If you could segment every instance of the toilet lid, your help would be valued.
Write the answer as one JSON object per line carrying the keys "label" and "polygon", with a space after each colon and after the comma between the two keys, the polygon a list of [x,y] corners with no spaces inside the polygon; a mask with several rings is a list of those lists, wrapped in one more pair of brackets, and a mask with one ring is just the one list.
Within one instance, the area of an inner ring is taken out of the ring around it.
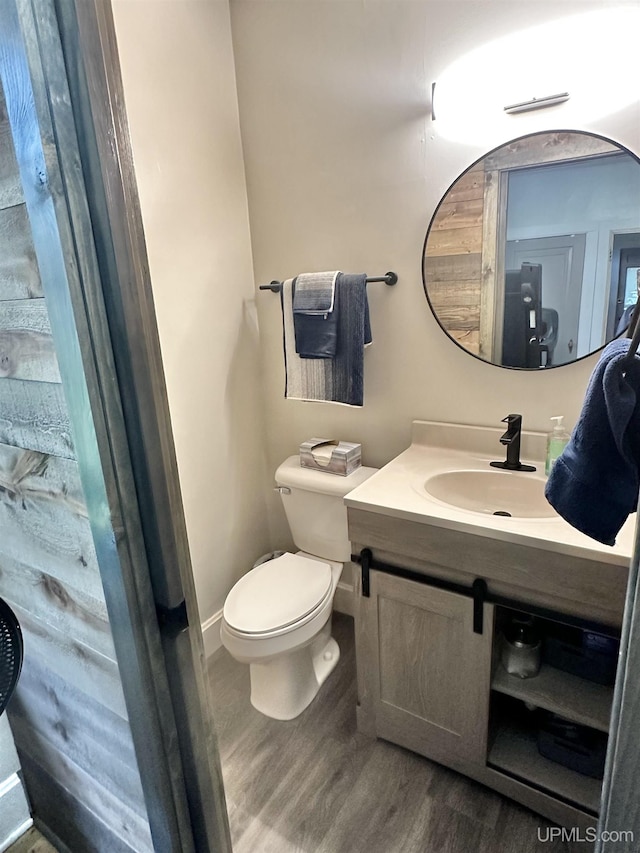
{"label": "toilet lid", "polygon": [[229,626],[243,633],[263,633],[280,629],[293,624],[307,616],[325,601],[331,590],[332,571],[328,563],[294,554],[286,553],[280,557],[257,566],[239,580],[228,594],[222,615]]}

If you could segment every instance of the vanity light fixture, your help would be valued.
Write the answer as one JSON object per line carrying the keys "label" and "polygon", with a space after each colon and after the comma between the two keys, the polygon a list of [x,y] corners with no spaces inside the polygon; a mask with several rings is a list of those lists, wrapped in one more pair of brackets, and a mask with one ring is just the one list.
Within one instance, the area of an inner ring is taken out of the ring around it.
{"label": "vanity light fixture", "polygon": [[568,92],[564,92],[558,94],[547,96],[540,98],[533,98],[527,101],[508,105],[503,108],[505,113],[514,114],[528,111],[546,107],[562,103],[568,100],[570,96]]}

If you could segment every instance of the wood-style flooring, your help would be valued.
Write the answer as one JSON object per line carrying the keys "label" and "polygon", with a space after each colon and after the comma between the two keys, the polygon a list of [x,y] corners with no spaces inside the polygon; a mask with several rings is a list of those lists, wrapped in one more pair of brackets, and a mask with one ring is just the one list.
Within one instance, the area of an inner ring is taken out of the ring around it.
{"label": "wood-style flooring", "polygon": [[365,737],[356,731],[356,677],[352,618],[334,614],[334,635],[341,649],[341,660],[310,707],[294,721],[280,722],[264,717],[249,704],[249,667],[238,663],[222,648],[209,659],[208,668],[212,706],[219,741],[234,853],[477,853],[580,853],[593,849],[589,844],[546,840],[550,824],[541,817],[458,774],[390,743]]}

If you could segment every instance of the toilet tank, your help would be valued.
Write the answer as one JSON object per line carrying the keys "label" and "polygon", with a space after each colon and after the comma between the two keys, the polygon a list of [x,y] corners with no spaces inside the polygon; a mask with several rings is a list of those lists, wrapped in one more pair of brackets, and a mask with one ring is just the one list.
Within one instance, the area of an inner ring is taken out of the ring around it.
{"label": "toilet tank", "polygon": [[344,496],[375,473],[378,469],[361,467],[346,477],[301,467],[299,455],[288,457],[277,469],[275,479],[278,486],[288,488],[290,492],[281,492],[281,497],[294,542],[299,549],[312,555],[337,562],[346,562],[350,560],[351,552],[347,524],[347,510],[343,502]]}

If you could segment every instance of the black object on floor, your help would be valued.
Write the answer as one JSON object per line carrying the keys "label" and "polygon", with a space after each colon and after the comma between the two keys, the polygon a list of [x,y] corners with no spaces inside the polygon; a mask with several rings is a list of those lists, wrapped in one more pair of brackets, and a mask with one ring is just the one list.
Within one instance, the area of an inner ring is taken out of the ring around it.
{"label": "black object on floor", "polygon": [[13,693],[21,671],[23,656],[23,648],[22,633],[17,618],[9,606],[4,600],[0,598],[0,715],[4,712],[7,704]]}

